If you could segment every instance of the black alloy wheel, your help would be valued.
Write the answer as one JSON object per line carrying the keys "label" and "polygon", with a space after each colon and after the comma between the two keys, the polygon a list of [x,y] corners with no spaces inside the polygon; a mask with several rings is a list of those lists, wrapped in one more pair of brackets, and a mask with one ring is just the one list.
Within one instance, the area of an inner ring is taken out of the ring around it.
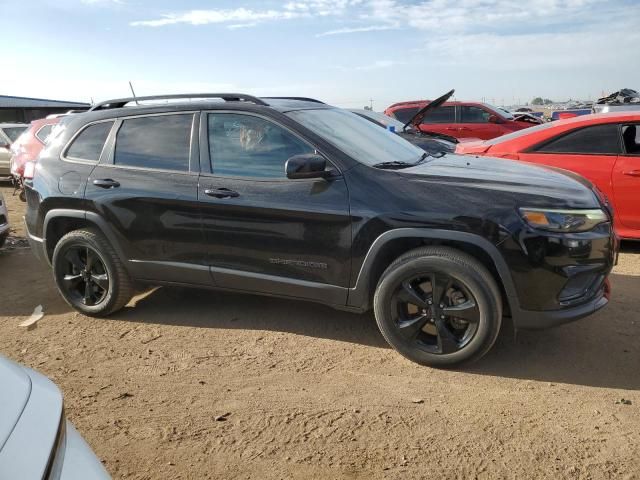
{"label": "black alloy wheel", "polygon": [[85,306],[97,306],[106,298],[110,284],[109,276],[104,263],[97,251],[85,245],[72,246],[66,250],[63,257],[65,265],[62,271],[63,275],[60,282],[68,298]]}

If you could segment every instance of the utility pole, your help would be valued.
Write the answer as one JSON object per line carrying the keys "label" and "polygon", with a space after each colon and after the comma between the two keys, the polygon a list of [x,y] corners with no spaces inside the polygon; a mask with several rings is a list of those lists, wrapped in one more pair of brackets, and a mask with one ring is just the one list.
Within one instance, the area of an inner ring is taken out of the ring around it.
{"label": "utility pole", "polygon": [[374,101],[371,97],[370,100],[370,108],[372,112],[373,110],[373,101]]}

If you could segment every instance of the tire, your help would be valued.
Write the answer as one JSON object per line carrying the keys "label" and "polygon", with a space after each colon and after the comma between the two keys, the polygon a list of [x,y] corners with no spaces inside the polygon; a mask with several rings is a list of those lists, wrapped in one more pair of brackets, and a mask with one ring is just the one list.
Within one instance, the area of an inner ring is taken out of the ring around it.
{"label": "tire", "polygon": [[88,228],[70,232],[63,236],[55,246],[52,260],[54,279],[59,291],[66,302],[77,311],[89,316],[105,317],[124,307],[132,297],[134,291],[133,284],[122,262],[109,242],[100,231]]}
{"label": "tire", "polygon": [[[487,353],[496,341],[502,323],[502,303],[500,291],[493,277],[481,263],[466,253],[449,247],[421,247],[403,254],[390,265],[381,276],[374,295],[374,311],[377,324],[386,341],[403,356],[422,365],[438,367],[448,367],[477,360]],[[433,303],[436,296],[440,300]]]}

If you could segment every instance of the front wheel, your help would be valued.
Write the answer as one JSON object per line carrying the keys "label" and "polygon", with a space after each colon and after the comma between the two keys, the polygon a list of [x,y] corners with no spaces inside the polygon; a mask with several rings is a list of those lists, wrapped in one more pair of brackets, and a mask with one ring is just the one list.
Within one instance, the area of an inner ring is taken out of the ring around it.
{"label": "front wheel", "polygon": [[382,275],[374,296],[374,310],[377,323],[387,342],[404,356],[417,363],[430,366],[451,366],[478,359],[488,352],[496,340],[501,326],[502,306],[500,291],[493,277],[481,263],[466,253],[447,247],[424,247],[407,252],[391,264]]}
{"label": "front wheel", "polygon": [[84,229],[70,232],[63,236],[55,247],[52,260],[53,271],[56,284],[65,301],[79,312],[91,316],[106,316],[122,308],[132,298],[133,290],[131,281],[120,259],[109,242],[99,231],[91,229]]}

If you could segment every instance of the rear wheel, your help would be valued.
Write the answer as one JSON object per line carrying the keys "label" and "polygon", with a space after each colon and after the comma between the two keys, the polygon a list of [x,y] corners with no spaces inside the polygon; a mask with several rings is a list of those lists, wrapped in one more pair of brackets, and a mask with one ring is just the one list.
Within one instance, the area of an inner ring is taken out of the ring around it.
{"label": "rear wheel", "polygon": [[98,231],[91,229],[73,231],[62,237],[55,247],[52,261],[54,277],[58,288],[66,302],[81,313],[92,316],[106,316],[120,309],[130,300],[133,293],[132,283],[119,258],[106,238]]}
{"label": "rear wheel", "polygon": [[494,279],[484,266],[472,257],[455,249],[446,247],[424,247],[406,253],[391,264],[383,274],[376,290],[374,301],[375,317],[381,332],[390,345],[412,361],[428,366],[450,366],[479,359],[492,347],[500,330],[502,311],[501,295]]}

